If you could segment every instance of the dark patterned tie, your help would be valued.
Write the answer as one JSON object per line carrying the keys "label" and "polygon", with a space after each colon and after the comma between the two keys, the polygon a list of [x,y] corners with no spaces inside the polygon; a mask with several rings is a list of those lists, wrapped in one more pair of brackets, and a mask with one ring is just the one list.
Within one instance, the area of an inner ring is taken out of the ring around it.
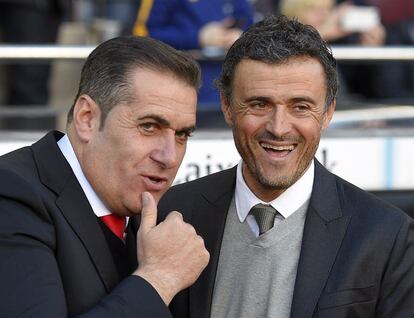
{"label": "dark patterned tie", "polygon": [[278,213],[276,209],[269,205],[265,205],[260,203],[252,207],[249,213],[251,213],[255,218],[259,228],[260,235],[266,232],[272,228],[273,227],[276,214]]}

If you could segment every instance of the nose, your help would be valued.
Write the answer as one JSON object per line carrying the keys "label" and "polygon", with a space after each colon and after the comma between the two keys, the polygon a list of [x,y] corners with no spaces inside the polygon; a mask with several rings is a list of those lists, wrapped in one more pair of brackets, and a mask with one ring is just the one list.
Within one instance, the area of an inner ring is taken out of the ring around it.
{"label": "nose", "polygon": [[167,132],[160,137],[157,141],[156,147],[151,153],[151,159],[155,161],[159,164],[164,168],[168,169],[169,168],[173,168],[177,166],[179,162],[176,139],[175,134],[172,130],[171,132]]}
{"label": "nose", "polygon": [[266,129],[270,132],[276,137],[282,137],[291,131],[291,121],[288,112],[285,108],[281,107],[275,107],[273,112],[269,116],[269,118],[266,125]]}

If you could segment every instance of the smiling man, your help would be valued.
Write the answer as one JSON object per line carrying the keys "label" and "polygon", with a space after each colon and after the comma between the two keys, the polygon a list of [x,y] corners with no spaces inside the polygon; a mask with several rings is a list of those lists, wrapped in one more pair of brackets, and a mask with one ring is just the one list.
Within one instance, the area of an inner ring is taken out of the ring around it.
{"label": "smiling man", "polygon": [[[197,94],[200,78],[199,67],[192,59],[160,42],[149,38],[121,37],[102,43],[88,56],[82,71],[78,94],[68,116],[67,133],[51,132],[33,145],[0,157],[0,317],[64,317],[71,316],[92,317],[172,317],[167,307],[174,295],[194,282],[208,263],[209,256],[202,240],[191,225],[184,222],[180,213],[172,211],[162,224],[156,226],[156,203],[172,183],[185,153],[187,140],[195,126]],[[136,217],[141,214],[139,232]]]}
{"label": "smiling man", "polygon": [[211,261],[196,283],[175,298],[171,304],[172,313],[178,317],[208,318],[239,318],[262,317],[275,318],[414,317],[414,222],[401,211],[385,203],[327,171],[314,157],[322,133],[327,127],[334,113],[337,88],[336,62],[326,44],[314,29],[283,17],[269,17],[253,26],[242,35],[229,50],[224,61],[222,74],[218,81],[224,116],[233,133],[235,143],[242,159],[236,167],[170,189],[160,201],[159,210],[161,215],[173,209],[180,211],[204,239],[211,256]]}

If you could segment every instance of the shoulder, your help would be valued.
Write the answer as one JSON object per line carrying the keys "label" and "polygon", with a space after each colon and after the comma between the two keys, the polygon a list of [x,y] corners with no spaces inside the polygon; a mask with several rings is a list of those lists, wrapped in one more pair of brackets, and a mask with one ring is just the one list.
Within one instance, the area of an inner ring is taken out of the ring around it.
{"label": "shoulder", "polygon": [[223,170],[191,181],[176,185],[172,187],[166,192],[166,198],[172,195],[176,195],[206,191],[206,189],[210,189],[213,187],[220,188],[226,186],[226,184],[235,180],[236,172],[236,167],[234,167],[229,169]]}
{"label": "shoulder", "polygon": [[236,166],[201,178],[171,187],[161,199],[158,206],[158,210],[162,216],[163,214],[172,210],[189,211],[198,202],[202,199],[212,200],[229,191],[233,191],[236,177]]}
{"label": "shoulder", "polygon": [[31,146],[27,146],[20,148],[7,153],[0,156],[0,167],[6,167],[10,169],[14,167],[22,167],[28,163],[28,162],[34,160],[31,158],[33,158],[31,150]]}
{"label": "shoulder", "polygon": [[33,221],[36,217],[50,224],[50,216],[47,208],[42,184],[39,177],[37,167],[33,157],[31,147],[24,147],[0,157],[0,193],[0,218],[5,222],[13,219],[17,223]]}
{"label": "shoulder", "polygon": [[378,227],[379,230],[392,229],[397,230],[403,226],[409,226],[413,221],[409,215],[397,207],[379,197],[360,188],[336,176],[337,180],[337,186],[343,214],[351,214],[354,219],[361,223],[365,223],[372,228]]}
{"label": "shoulder", "polygon": [[343,217],[347,217],[350,221],[349,225],[356,231],[363,231],[369,233],[375,233],[381,236],[382,231],[387,231],[387,236],[391,237],[395,235],[403,225],[407,226],[412,220],[408,215],[398,208],[376,196],[364,190],[334,174],[325,169],[320,163],[316,162],[315,167],[315,177],[310,204],[314,211],[324,220],[332,220]]}
{"label": "shoulder", "polygon": [[0,157],[0,178],[3,182],[0,182],[0,192],[3,196],[8,194],[12,196],[14,194],[18,195],[19,193],[23,192],[29,188],[34,184],[33,179],[38,179],[37,177],[35,165],[30,147],[25,147],[4,155]]}

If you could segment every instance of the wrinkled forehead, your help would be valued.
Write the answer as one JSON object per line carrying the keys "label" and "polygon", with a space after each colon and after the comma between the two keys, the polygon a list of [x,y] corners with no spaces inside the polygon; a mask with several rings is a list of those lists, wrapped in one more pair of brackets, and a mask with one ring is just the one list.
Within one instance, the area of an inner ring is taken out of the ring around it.
{"label": "wrinkled forehead", "polygon": [[316,57],[311,56],[307,55],[294,55],[294,56],[278,59],[280,60],[260,60],[252,59],[248,58],[242,59],[237,63],[234,69],[233,75],[233,85],[234,83],[234,79],[242,77],[247,77],[258,68],[269,69],[287,69],[288,71],[290,65],[302,65],[305,67],[311,64],[315,67],[321,71],[317,73],[322,77],[325,82],[327,78],[326,71],[322,62]]}
{"label": "wrinkled forehead", "polygon": [[275,92],[289,85],[295,85],[290,87],[301,87],[306,90],[313,91],[325,99],[327,94],[327,86],[326,75],[322,64],[318,59],[306,56],[288,58],[281,63],[266,63],[261,61],[251,60],[245,60],[238,64],[235,70],[232,86],[232,93],[244,95],[250,90],[259,91],[264,91],[267,89]]}
{"label": "wrinkled forehead", "polygon": [[178,78],[171,73],[159,72],[151,70],[136,71],[132,78],[132,89],[133,97],[129,104],[132,109],[134,114],[139,117],[148,115],[155,116],[162,118],[178,125],[183,122],[188,123],[195,121],[197,98],[197,90],[184,81]]}

